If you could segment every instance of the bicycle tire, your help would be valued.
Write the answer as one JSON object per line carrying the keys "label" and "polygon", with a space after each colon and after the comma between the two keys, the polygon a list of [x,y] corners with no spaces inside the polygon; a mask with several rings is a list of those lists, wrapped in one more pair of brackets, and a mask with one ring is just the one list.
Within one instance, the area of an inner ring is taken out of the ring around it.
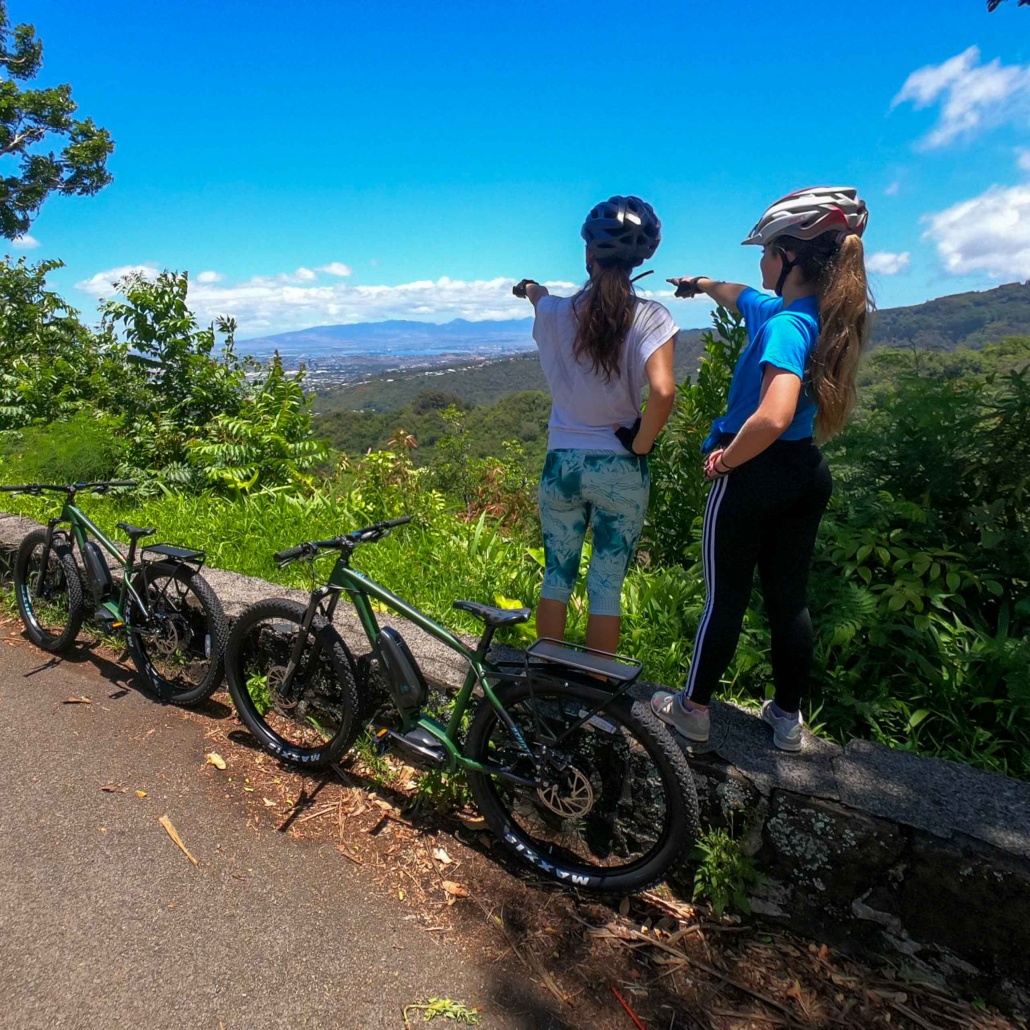
{"label": "bicycle tire", "polygon": [[[57,603],[44,605],[34,598],[32,581],[46,544],[47,530],[39,529],[31,532],[23,539],[16,556],[13,575],[18,609],[28,637],[35,645],[48,652],[56,653],[67,649],[76,639],[85,614],[85,606],[81,576],[70,545],[61,537],[55,536],[51,544],[47,575],[44,580],[44,591],[47,600],[53,595]],[[34,570],[33,554],[38,554]]]}
{"label": "bicycle tire", "polygon": [[229,690],[238,715],[264,749],[289,763],[319,770],[340,759],[352,746],[364,723],[362,716],[368,708],[361,695],[353,656],[335,628],[323,616],[314,617],[308,637],[318,647],[306,646],[297,668],[303,693],[287,704],[276,691],[276,681],[283,673],[307,608],[293,600],[273,598],[250,605],[237,619],[226,642],[225,663]]}
{"label": "bicycle tire", "polygon": [[[563,782],[547,795],[471,769],[467,777],[474,799],[489,826],[510,852],[550,880],[596,892],[622,894],[642,890],[660,881],[686,857],[697,835],[698,807],[692,775],[680,747],[644,703],[564,678],[533,683],[520,679],[500,683],[494,693],[531,748],[555,739],[555,733],[533,728],[530,717],[574,723],[604,704],[604,709],[551,752],[566,766],[555,778]],[[479,762],[493,761],[531,776],[532,763],[519,769],[519,759],[506,760],[521,751],[486,697],[478,704],[466,742],[465,755]],[[638,839],[646,846],[640,855],[618,855]],[[554,839],[549,840],[529,828],[534,819]],[[655,806],[658,787],[664,803],[660,814]],[[643,779],[630,785],[628,775],[643,772]],[[552,804],[579,811],[558,813]],[[615,823],[625,815],[627,825]]]}
{"label": "bicycle tire", "polygon": [[[157,632],[129,632],[127,643],[134,664],[161,698],[181,706],[195,705],[209,697],[222,682],[224,671],[222,652],[227,631],[226,617],[217,595],[198,571],[186,565],[173,562],[156,562],[147,565],[145,576],[142,570],[133,578],[133,588],[149,605],[152,625],[140,627]],[[126,616],[129,626],[144,624],[145,619],[135,599],[130,595]],[[174,583],[175,593],[169,593]]]}

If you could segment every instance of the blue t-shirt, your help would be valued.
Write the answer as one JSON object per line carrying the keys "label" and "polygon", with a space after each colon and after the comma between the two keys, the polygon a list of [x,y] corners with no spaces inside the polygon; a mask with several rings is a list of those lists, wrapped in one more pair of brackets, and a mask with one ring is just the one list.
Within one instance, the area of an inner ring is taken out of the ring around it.
{"label": "blue t-shirt", "polygon": [[748,286],[738,297],[737,306],[744,319],[749,342],[739,356],[730,387],[726,414],[715,420],[703,447],[704,452],[713,451],[721,434],[736,434],[759,406],[765,366],[769,365],[797,375],[802,381],[802,388],[794,418],[780,439],[797,440],[812,437],[816,408],[810,379],[807,374],[809,361],[819,338],[819,302],[816,296],[802,297],[784,309],[782,298],[768,296]]}

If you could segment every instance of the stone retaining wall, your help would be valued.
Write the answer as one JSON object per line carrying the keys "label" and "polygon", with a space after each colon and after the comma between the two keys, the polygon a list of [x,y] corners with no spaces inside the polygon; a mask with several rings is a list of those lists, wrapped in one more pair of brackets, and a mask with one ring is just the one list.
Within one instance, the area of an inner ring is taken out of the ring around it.
{"label": "stone retaining wall", "polygon": [[[694,769],[705,824],[732,826],[765,878],[752,897],[753,911],[761,918],[864,955],[885,955],[912,975],[939,979],[1012,1010],[1030,1012],[1030,784],[948,761],[931,759],[857,740],[843,747],[806,734],[803,751],[790,755],[773,749],[767,730],[752,713],[714,701],[711,741],[703,747],[684,747]],[[307,596],[257,579],[214,569],[204,571],[231,618],[252,601],[272,595]],[[413,627],[387,618],[384,622],[404,626],[405,637],[429,677],[443,686],[458,686],[465,672],[451,652]],[[7,560],[33,521],[0,514],[0,564]],[[337,613],[338,629],[358,654],[366,648],[360,626],[348,609]],[[643,698],[657,685],[643,684],[638,689]]]}

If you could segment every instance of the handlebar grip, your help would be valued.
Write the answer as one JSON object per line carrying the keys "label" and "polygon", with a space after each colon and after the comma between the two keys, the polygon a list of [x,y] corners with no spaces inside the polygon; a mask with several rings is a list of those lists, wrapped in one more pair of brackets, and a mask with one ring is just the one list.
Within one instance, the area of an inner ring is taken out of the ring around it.
{"label": "handlebar grip", "polygon": [[123,481],[111,481],[102,485],[113,488],[134,487],[138,485],[138,482],[133,480],[127,480]]}
{"label": "handlebar grip", "polygon": [[398,518],[381,523],[382,528],[392,528],[409,523],[412,519],[412,516],[403,516]]}
{"label": "handlebar grip", "polygon": [[273,560],[279,563],[283,563],[295,560],[303,555],[306,550],[306,546],[303,544],[277,552],[273,556]]}

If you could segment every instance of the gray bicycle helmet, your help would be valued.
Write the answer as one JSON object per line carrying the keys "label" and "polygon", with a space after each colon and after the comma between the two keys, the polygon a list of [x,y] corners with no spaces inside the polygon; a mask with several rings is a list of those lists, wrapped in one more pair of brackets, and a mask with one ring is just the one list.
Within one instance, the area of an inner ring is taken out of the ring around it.
{"label": "gray bicycle helmet", "polygon": [[598,204],[589,213],[581,230],[581,236],[590,246],[595,257],[600,260],[614,260],[637,266],[653,256],[661,240],[661,224],[652,207],[636,196],[613,196],[608,200]]}
{"label": "gray bicycle helmet", "polygon": [[768,207],[743,244],[748,245],[767,245],[783,234],[802,240],[812,240],[826,232],[835,231],[842,234],[852,232],[862,236],[868,221],[868,212],[865,202],[859,198],[855,187],[819,186],[802,189],[781,198]]}

